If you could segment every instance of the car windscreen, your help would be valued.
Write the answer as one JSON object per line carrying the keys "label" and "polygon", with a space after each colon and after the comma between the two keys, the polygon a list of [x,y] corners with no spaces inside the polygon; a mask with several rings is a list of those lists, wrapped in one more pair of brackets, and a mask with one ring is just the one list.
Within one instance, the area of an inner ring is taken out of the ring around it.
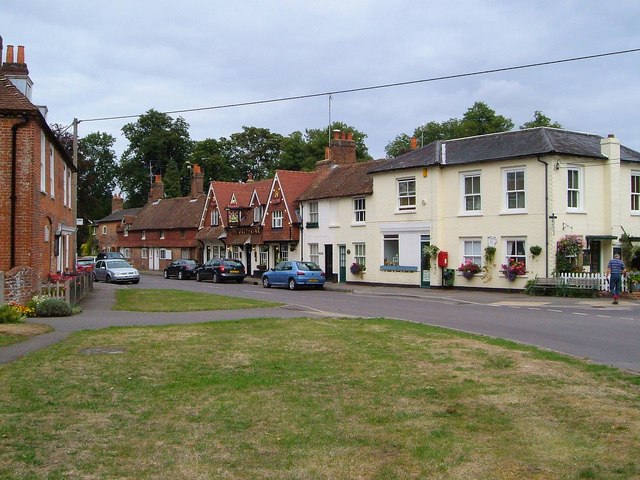
{"label": "car windscreen", "polygon": [[298,262],[298,268],[303,271],[318,271],[322,269],[315,263],[313,262]]}
{"label": "car windscreen", "polygon": [[244,268],[242,263],[237,261],[229,260],[228,261],[224,261],[224,264],[229,267],[232,268]]}
{"label": "car windscreen", "polygon": [[120,261],[111,261],[107,262],[107,267],[110,268],[129,268],[130,266],[126,261],[122,260]]}
{"label": "car windscreen", "polygon": [[182,262],[184,265],[188,265],[195,266],[198,264],[193,260],[185,260]]}

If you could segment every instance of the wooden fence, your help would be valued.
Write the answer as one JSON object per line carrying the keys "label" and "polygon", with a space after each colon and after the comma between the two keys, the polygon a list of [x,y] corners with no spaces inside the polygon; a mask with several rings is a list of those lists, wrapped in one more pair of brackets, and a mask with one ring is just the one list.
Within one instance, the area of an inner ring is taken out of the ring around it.
{"label": "wooden fence", "polygon": [[91,273],[87,272],[82,272],[76,276],[70,277],[65,280],[54,283],[43,283],[40,288],[40,294],[55,298],[60,298],[64,300],[71,306],[76,305],[87,293],[93,289],[93,279]]}
{"label": "wooden fence", "polygon": [[[608,279],[604,273],[561,273],[558,277],[568,280],[574,278],[587,278],[597,280],[597,290],[602,291],[609,291],[609,283]],[[630,291],[628,277],[622,276],[622,285],[621,287],[622,291]]]}

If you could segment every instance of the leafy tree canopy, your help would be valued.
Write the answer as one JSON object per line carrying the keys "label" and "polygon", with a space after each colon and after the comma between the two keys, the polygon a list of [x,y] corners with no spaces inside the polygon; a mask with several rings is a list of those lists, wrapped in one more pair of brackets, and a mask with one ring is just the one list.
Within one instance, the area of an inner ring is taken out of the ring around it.
{"label": "leafy tree canopy", "polygon": [[[152,109],[139,117],[137,121],[123,126],[122,131],[129,142],[129,146],[122,155],[120,173],[120,182],[127,199],[127,203],[129,207],[141,206],[146,202],[150,186],[151,175],[164,175],[169,165],[169,160],[174,161],[178,171],[183,171],[192,149],[192,143],[189,136],[188,125],[181,117],[174,120],[168,115]],[[188,179],[180,184],[182,193],[186,195],[188,188]]]}
{"label": "leafy tree canopy", "polygon": [[557,122],[554,122],[540,111],[536,110],[534,113],[534,118],[532,121],[526,122],[518,128],[523,129],[539,127],[563,128],[563,126]]}

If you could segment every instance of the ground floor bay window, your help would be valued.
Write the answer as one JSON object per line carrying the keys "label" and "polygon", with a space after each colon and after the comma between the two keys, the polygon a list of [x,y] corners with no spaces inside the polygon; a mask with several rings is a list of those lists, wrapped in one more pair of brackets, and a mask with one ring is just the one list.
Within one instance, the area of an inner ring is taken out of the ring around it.
{"label": "ground floor bay window", "polygon": [[431,227],[429,223],[423,222],[416,222],[414,223],[395,223],[385,224],[380,226],[380,231],[382,238],[381,247],[381,261],[380,270],[384,272],[418,272],[421,266],[422,238],[429,238]]}

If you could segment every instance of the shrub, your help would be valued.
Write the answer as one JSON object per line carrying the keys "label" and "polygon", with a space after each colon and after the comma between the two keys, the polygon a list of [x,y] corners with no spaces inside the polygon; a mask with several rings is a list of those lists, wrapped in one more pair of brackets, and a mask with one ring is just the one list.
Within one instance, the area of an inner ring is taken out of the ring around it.
{"label": "shrub", "polygon": [[41,302],[37,305],[36,314],[39,317],[53,317],[70,316],[72,313],[72,309],[65,301],[61,299],[47,298]]}
{"label": "shrub", "polygon": [[4,304],[0,306],[0,324],[7,323],[18,323],[22,321],[23,315],[20,310],[16,309],[13,305],[8,304]]}

